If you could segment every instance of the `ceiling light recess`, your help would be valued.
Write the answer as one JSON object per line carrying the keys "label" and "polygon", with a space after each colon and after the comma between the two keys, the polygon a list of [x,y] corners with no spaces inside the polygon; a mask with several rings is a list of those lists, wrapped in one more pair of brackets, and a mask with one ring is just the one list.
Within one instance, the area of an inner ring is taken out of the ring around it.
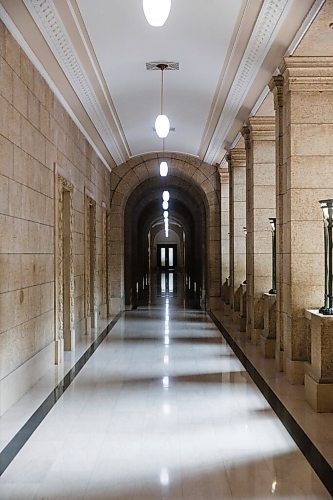
{"label": "ceiling light recess", "polygon": [[159,27],[163,26],[168,18],[171,8],[171,0],[143,0],[143,10],[148,23],[154,27]]}

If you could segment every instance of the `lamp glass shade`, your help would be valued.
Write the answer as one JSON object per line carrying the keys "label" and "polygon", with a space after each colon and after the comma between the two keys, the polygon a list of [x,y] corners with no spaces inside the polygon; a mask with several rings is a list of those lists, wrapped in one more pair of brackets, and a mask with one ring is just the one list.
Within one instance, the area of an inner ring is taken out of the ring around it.
{"label": "lamp glass shade", "polygon": [[162,177],[166,177],[168,173],[168,166],[167,162],[163,161],[160,164],[160,176]]}
{"label": "lamp glass shade", "polygon": [[167,137],[169,133],[170,129],[170,122],[167,116],[162,114],[158,115],[155,121],[155,129],[158,136],[163,139]]}
{"label": "lamp glass shade", "polygon": [[333,206],[333,200],[331,199],[327,200],[322,200],[319,202],[321,207],[323,211],[323,216],[325,220],[328,220],[330,215],[329,210],[330,208],[332,212]]}
{"label": "lamp glass shade", "polygon": [[168,210],[169,206],[168,202],[167,201],[163,201],[162,205],[163,209],[164,210]]}
{"label": "lamp glass shade", "polygon": [[170,198],[170,196],[169,191],[164,191],[162,195],[163,201],[167,201],[168,202]]}
{"label": "lamp glass shade", "polygon": [[164,219],[168,219],[168,211],[166,211],[168,210],[164,211],[163,216],[164,214]]}
{"label": "lamp glass shade", "polygon": [[171,0],[143,0],[143,10],[146,18],[149,24],[154,27],[159,27],[163,26],[167,19],[169,15],[171,8]]}

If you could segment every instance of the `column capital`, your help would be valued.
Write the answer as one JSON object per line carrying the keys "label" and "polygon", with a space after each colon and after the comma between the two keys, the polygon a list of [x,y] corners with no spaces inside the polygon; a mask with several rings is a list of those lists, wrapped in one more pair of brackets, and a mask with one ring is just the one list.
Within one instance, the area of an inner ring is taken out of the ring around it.
{"label": "column capital", "polygon": [[254,116],[249,118],[249,127],[250,137],[252,141],[275,141],[275,116]]}
{"label": "column capital", "polygon": [[223,184],[227,184],[229,181],[229,172],[226,168],[222,169],[220,167],[219,171],[220,181],[221,186]]}
{"label": "column capital", "polygon": [[245,148],[246,150],[250,150],[251,146],[251,134],[250,127],[247,125],[246,125],[242,127],[241,132],[244,139],[245,144]]}
{"label": "column capital", "polygon": [[333,91],[333,57],[323,56],[325,57],[285,57],[282,62],[280,68],[279,68],[289,91],[313,92],[316,91]]}
{"label": "column capital", "polygon": [[232,168],[239,167],[246,167],[246,152],[245,148],[234,148],[228,151],[227,159],[229,164],[229,170],[231,166]]}
{"label": "column capital", "polygon": [[283,107],[283,95],[284,79],[282,75],[275,75],[277,76],[273,76],[269,83],[269,87],[272,92],[273,92],[274,98],[274,107],[276,111],[278,107]]}

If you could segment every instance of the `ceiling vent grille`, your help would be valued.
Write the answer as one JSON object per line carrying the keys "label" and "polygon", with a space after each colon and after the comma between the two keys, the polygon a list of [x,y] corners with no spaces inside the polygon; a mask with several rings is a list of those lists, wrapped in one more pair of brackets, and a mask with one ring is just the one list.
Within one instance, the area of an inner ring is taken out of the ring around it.
{"label": "ceiling vent grille", "polygon": [[159,70],[162,69],[158,66],[162,64],[166,66],[165,70],[179,70],[179,63],[177,62],[170,62],[157,61],[153,62],[146,62],[146,68],[148,71],[155,70]]}

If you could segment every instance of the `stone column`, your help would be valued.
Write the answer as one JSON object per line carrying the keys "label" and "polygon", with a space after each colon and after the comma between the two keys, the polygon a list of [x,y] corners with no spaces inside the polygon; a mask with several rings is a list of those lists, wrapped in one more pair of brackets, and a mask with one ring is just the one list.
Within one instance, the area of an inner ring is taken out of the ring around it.
{"label": "stone column", "polygon": [[275,217],[275,117],[257,116],[249,118],[249,126],[243,128],[243,134],[245,139],[247,159],[246,180],[247,197],[246,195],[247,259],[246,275],[247,285],[247,337],[255,344],[259,343],[261,331],[264,327],[264,309],[263,294],[269,291],[272,286],[272,245],[271,228],[268,217]]}
{"label": "stone column", "polygon": [[221,275],[222,297],[222,301],[228,303],[229,300],[228,291],[229,293],[227,281],[230,275],[229,254],[229,232],[230,234],[229,225],[229,172],[225,169],[220,169],[221,197]]}
{"label": "stone column", "polygon": [[246,157],[245,146],[232,149],[228,155],[229,171],[229,190],[230,242],[230,301],[232,310],[238,314],[240,310],[240,293],[240,286],[246,278],[246,250],[244,228],[246,224]]}
{"label": "stone column", "polygon": [[283,127],[284,123],[283,116],[283,77],[279,75],[273,77],[270,83],[270,88],[274,96],[275,120],[275,140],[276,146],[275,150],[276,158],[275,162],[276,166],[276,285],[277,289],[276,304],[276,349],[275,354],[276,364],[279,371],[283,371],[284,349],[284,329],[283,325],[284,317],[284,311],[286,307],[285,294],[285,289],[283,285],[284,268],[285,262],[284,263],[283,242],[285,241],[284,234],[283,215],[286,204],[284,201],[286,194],[286,188],[284,163],[283,158],[283,142],[284,132]]}
{"label": "stone column", "polygon": [[333,57],[286,57],[280,69],[283,79],[282,133],[283,153],[279,184],[282,194],[277,203],[283,204],[282,214],[279,212],[280,222],[283,226],[280,250],[283,261],[283,272],[278,287],[284,291],[279,304],[280,326],[284,340],[286,374],[290,383],[304,383],[304,363],[307,359],[308,350],[304,310],[318,308],[323,304],[324,282],[324,262],[322,212],[318,203],[320,199],[332,198],[333,188],[332,166],[333,154]]}

